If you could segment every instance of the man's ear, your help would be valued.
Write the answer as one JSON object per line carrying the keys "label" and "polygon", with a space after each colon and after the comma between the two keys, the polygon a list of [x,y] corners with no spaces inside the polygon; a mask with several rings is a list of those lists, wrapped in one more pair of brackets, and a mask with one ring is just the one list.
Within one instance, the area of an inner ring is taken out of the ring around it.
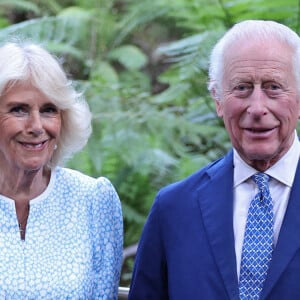
{"label": "man's ear", "polygon": [[222,118],[223,116],[223,107],[222,103],[223,104],[221,100],[214,100],[215,104],[216,110],[218,117]]}
{"label": "man's ear", "polygon": [[223,112],[222,103],[220,98],[215,89],[212,89],[211,91],[211,95],[215,103],[216,111],[218,116],[222,118],[223,116]]}

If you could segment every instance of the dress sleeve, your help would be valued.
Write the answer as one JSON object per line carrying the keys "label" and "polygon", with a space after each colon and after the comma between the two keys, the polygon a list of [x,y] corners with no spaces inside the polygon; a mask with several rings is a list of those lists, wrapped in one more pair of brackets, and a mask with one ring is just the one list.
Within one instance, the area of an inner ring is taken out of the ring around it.
{"label": "dress sleeve", "polygon": [[94,253],[93,257],[95,297],[94,299],[99,299],[116,300],[118,297],[118,289],[120,277],[123,251],[123,220],[120,200],[115,189],[108,179],[101,177],[97,179],[97,185],[94,196],[92,209],[93,221],[93,237]]}

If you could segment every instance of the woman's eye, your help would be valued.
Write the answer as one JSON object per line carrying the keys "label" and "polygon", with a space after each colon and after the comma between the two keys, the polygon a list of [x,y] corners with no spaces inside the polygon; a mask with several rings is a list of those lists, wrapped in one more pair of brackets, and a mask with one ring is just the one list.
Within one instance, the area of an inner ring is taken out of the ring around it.
{"label": "woman's eye", "polygon": [[48,105],[50,106],[46,106],[41,109],[42,114],[43,113],[50,114],[56,114],[60,111],[59,110],[55,105]]}
{"label": "woman's eye", "polygon": [[26,114],[26,109],[25,111],[24,107],[20,106],[14,106],[16,107],[12,107],[10,110],[11,113],[18,115],[22,115]]}

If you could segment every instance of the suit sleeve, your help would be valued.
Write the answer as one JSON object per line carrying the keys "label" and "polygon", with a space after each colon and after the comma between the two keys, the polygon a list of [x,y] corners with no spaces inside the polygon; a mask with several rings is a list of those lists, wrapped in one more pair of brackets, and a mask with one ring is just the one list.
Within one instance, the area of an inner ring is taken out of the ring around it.
{"label": "suit sleeve", "polygon": [[128,300],[139,300],[143,299],[152,300],[163,300],[168,299],[168,292],[167,266],[165,256],[163,241],[161,223],[159,212],[159,195],[155,201],[153,206],[150,211],[149,215],[143,230],[136,255],[135,262],[131,284],[129,296]]}

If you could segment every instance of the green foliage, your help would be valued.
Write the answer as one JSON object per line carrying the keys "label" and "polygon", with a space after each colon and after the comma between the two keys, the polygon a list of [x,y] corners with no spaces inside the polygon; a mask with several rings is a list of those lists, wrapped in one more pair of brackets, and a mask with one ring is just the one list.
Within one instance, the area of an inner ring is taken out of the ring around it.
{"label": "green foliage", "polygon": [[129,70],[138,70],[145,66],[147,62],[147,56],[138,48],[132,45],[124,45],[112,50],[109,53],[107,57],[108,59],[117,61],[118,62],[125,68]]}
{"label": "green foliage", "polygon": [[40,13],[40,10],[36,4],[31,1],[10,0],[4,1],[6,0],[2,0],[0,3],[0,5],[1,13],[4,14],[6,9],[13,9],[18,12],[22,11],[27,12],[38,14]]}

